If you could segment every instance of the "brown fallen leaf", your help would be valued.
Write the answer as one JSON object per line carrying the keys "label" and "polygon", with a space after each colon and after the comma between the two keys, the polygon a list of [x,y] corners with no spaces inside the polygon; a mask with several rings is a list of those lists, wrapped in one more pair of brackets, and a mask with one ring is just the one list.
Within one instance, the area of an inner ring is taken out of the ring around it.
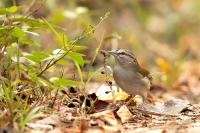
{"label": "brown fallen leaf", "polygon": [[102,128],[91,128],[86,132],[89,133],[105,133]]}
{"label": "brown fallen leaf", "polygon": [[192,127],[194,128],[189,128],[189,132],[192,133],[200,133],[200,127]]}
{"label": "brown fallen leaf", "polygon": [[64,123],[61,122],[61,119],[59,115],[57,114],[53,114],[41,120],[38,120],[34,123],[39,124],[44,124],[54,126],[60,126]]}
{"label": "brown fallen leaf", "polygon": [[98,112],[104,110],[109,107],[109,103],[105,102],[107,101],[97,100],[94,104],[93,110],[95,111],[93,112]]}
{"label": "brown fallen leaf", "polygon": [[133,116],[127,107],[128,106],[123,105],[125,106],[121,106],[119,110],[117,111],[117,115],[121,118],[121,122],[123,123],[128,122],[131,118],[132,120]]}
{"label": "brown fallen leaf", "polygon": [[114,115],[113,110],[105,110],[107,111],[103,111],[98,113],[92,114],[90,115],[90,119],[98,119],[102,120],[108,124],[112,126],[117,126],[118,125],[118,121],[116,119]]}
{"label": "brown fallen leaf", "polygon": [[118,126],[114,127],[116,126],[110,126],[104,125],[106,126],[103,126],[104,133],[119,133],[120,131],[119,127]]}
{"label": "brown fallen leaf", "polygon": [[46,124],[34,123],[27,123],[27,126],[32,129],[39,130],[52,130],[53,128],[53,126],[51,125]]}
{"label": "brown fallen leaf", "polygon": [[55,128],[55,129],[48,132],[49,133],[81,133],[80,129],[78,128],[65,128],[61,127],[63,128]]}

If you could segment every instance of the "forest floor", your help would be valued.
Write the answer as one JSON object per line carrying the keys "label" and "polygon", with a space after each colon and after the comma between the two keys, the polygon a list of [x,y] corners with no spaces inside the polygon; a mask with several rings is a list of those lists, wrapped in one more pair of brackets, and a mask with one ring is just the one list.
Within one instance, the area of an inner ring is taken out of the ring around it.
{"label": "forest floor", "polygon": [[[87,96],[85,105],[81,103],[83,103],[83,96],[81,96],[72,88],[71,93],[73,93],[73,97],[71,94],[71,102],[64,104],[64,99],[60,100],[59,95],[51,113],[42,113],[38,114],[32,122],[27,124],[25,131],[28,132],[68,133],[92,132],[99,133],[117,133],[121,132],[132,133],[187,133],[185,132],[194,133],[200,133],[200,106],[198,102],[199,91],[200,90],[196,89],[200,87],[199,80],[200,73],[198,67],[196,66],[181,75],[177,82],[171,90],[166,90],[163,86],[159,85],[154,85],[151,89],[151,93],[155,95],[151,100],[146,103],[141,103],[140,98],[136,97],[134,104],[137,105],[132,105],[133,103],[127,106],[121,101],[124,97],[128,97],[124,93],[110,92],[108,91],[111,86],[104,84],[97,88],[97,90],[94,89],[98,83],[93,83],[89,85],[91,89],[91,94]],[[62,94],[60,92],[60,96],[63,96],[64,91]],[[117,87],[113,86],[111,87],[115,89]],[[114,98],[111,96],[115,95]]]}

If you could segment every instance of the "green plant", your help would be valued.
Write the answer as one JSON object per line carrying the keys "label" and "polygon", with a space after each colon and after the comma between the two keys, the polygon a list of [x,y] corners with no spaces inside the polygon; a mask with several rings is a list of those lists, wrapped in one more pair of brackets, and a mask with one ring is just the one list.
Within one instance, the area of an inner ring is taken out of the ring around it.
{"label": "green plant", "polygon": [[[34,116],[38,111],[42,110],[41,105],[48,106],[48,104],[44,104],[46,99],[51,99],[53,93],[56,97],[49,103],[54,104],[59,90],[63,90],[67,89],[67,86],[79,86],[80,90],[83,95],[87,95],[88,94],[87,90],[85,86],[90,80],[94,75],[89,77],[86,83],[83,78],[83,74],[81,69],[85,63],[84,55],[78,51],[88,48],[85,46],[76,44],[81,40],[91,36],[99,25],[103,22],[104,19],[108,17],[108,14],[101,18],[100,22],[95,26],[86,26],[81,35],[72,39],[68,39],[67,35],[65,34],[65,30],[58,26],[51,23],[44,18],[40,19],[35,19],[20,13],[19,11],[23,9],[23,7],[17,6],[12,6],[4,9],[0,9],[0,19],[3,23],[0,27],[0,67],[2,68],[0,71],[0,80],[1,78],[0,86],[1,92],[0,99],[2,102],[0,108],[9,112],[10,122],[14,125],[15,122],[19,123],[19,128],[22,129]],[[49,30],[54,34],[57,39],[57,42],[61,48],[57,48],[49,52],[50,51],[45,52],[38,50],[41,46],[40,42],[34,38],[39,38],[40,33],[45,30]],[[49,71],[58,69],[72,63],[74,63],[78,73],[80,81],[75,81],[74,79],[66,78],[62,71],[62,76],[58,76],[58,74],[54,74],[54,76],[48,77]],[[102,41],[101,42],[92,61],[94,61],[99,51]],[[36,50],[26,51],[26,47],[30,47],[32,49]]]}

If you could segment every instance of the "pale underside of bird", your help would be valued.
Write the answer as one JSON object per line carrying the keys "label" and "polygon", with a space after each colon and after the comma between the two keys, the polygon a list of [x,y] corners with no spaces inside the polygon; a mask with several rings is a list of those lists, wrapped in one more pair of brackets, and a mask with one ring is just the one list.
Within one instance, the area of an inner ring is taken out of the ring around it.
{"label": "pale underside of bird", "polygon": [[116,50],[108,51],[108,53],[109,53],[115,57],[115,64],[113,70],[113,77],[116,83],[119,87],[130,95],[134,97],[134,96],[139,95],[145,100],[147,96],[149,90],[151,86],[151,79],[152,79],[149,72],[141,67],[138,62],[134,54],[127,50],[121,49],[120,50]]}

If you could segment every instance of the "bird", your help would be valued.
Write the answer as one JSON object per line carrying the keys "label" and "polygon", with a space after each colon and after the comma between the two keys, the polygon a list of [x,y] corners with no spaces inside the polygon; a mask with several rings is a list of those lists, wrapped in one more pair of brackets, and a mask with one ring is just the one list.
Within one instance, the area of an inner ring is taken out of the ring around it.
{"label": "bird", "polygon": [[128,102],[129,104],[133,98],[137,95],[141,96],[143,99],[143,101],[145,101],[148,93],[152,84],[152,77],[149,71],[141,67],[137,60],[135,55],[131,52],[129,50],[123,49],[117,49],[115,50],[107,51],[107,53],[113,56],[114,56],[115,62],[113,66],[113,77],[117,85],[118,86],[124,91],[130,95],[131,97]]}

